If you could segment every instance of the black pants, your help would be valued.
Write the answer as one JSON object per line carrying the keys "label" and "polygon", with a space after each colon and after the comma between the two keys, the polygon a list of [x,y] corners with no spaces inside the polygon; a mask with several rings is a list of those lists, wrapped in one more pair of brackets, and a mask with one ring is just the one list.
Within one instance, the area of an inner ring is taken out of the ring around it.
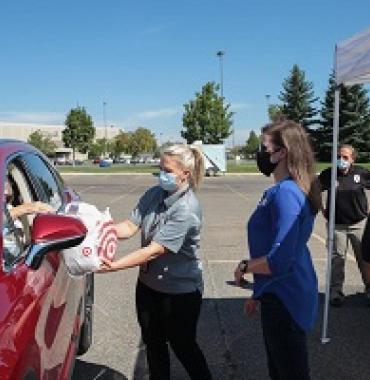
{"label": "black pants", "polygon": [[292,318],[290,314],[278,297],[272,294],[264,294],[261,299],[261,316],[264,340],[267,355],[269,374],[272,380],[310,380],[309,370],[306,333],[297,324]]}
{"label": "black pants", "polygon": [[370,214],[367,219],[366,225],[364,231],[362,239],[362,257],[365,262],[370,264]]}
{"label": "black pants", "polygon": [[170,367],[169,354],[167,342],[169,343],[173,351],[188,373],[191,379],[196,380],[208,380],[212,378],[204,356],[196,341],[196,330],[202,301],[202,297],[199,291],[183,294],[172,294],[162,293],[155,291],[138,281],[136,292],[136,303],[138,320],[141,328],[142,338],[146,346],[147,359],[150,373],[150,380],[165,380],[170,379]]}

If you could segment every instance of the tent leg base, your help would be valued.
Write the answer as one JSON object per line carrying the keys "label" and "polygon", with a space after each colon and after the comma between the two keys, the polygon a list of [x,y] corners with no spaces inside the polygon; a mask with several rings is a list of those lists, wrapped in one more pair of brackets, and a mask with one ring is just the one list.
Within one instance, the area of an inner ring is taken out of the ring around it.
{"label": "tent leg base", "polygon": [[329,338],[321,338],[321,344],[324,344],[322,345],[329,343],[331,339]]}

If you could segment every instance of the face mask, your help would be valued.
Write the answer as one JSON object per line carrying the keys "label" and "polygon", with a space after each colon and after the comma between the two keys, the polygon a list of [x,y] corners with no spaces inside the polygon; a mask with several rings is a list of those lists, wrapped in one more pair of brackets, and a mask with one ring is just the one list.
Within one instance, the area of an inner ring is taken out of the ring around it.
{"label": "face mask", "polygon": [[167,191],[171,192],[177,190],[176,175],[169,173],[166,172],[161,170],[159,176],[159,185],[166,191]]}
{"label": "face mask", "polygon": [[278,162],[274,163],[271,162],[271,155],[269,152],[263,151],[258,151],[256,156],[257,162],[257,166],[260,172],[266,176],[270,176],[278,165]]}
{"label": "face mask", "polygon": [[337,165],[338,169],[343,170],[345,170],[349,168],[350,167],[350,163],[347,161],[341,158],[340,157],[337,161]]}

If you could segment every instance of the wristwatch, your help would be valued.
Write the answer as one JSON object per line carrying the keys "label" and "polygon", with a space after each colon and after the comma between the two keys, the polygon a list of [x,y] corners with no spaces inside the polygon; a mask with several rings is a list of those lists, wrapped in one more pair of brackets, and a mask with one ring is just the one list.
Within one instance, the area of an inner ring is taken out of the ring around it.
{"label": "wristwatch", "polygon": [[248,264],[249,264],[248,260],[241,260],[239,264],[239,268],[240,272],[244,273],[243,274],[247,273],[248,269]]}

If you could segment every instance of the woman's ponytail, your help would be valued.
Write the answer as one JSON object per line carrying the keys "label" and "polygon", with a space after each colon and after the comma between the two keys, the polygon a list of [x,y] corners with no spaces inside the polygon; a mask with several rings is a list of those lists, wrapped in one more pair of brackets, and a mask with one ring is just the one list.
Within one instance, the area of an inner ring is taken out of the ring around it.
{"label": "woman's ponytail", "polygon": [[194,169],[192,173],[191,174],[190,184],[194,191],[198,190],[199,187],[201,182],[204,175],[204,160],[203,155],[199,148],[193,145],[190,145],[189,147],[194,157]]}

